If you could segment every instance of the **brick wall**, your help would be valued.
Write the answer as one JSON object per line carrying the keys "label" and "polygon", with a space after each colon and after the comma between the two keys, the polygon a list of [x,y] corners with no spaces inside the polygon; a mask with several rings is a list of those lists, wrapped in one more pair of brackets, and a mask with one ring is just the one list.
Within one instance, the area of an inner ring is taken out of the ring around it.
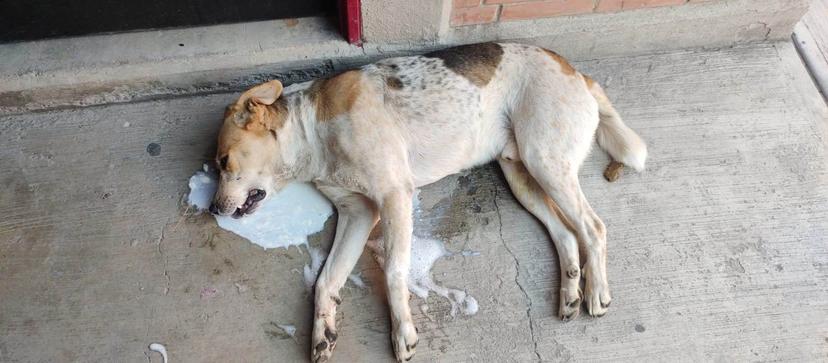
{"label": "brick wall", "polygon": [[614,12],[660,6],[673,6],[712,0],[452,0],[451,26],[460,26],[531,19],[598,12]]}

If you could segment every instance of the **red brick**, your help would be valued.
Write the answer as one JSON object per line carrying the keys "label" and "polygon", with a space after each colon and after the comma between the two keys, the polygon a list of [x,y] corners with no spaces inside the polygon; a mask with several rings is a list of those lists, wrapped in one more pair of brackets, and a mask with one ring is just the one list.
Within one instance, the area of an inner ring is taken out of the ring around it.
{"label": "red brick", "polygon": [[686,0],[623,0],[623,9],[625,10],[638,9],[648,7],[656,7],[663,6],[678,5],[686,3]]}
{"label": "red brick", "polygon": [[453,0],[453,7],[456,8],[476,7],[476,6],[480,5],[481,0]]}
{"label": "red brick", "polygon": [[493,22],[497,20],[497,16],[500,5],[492,5],[490,6],[481,6],[466,8],[457,8],[452,11],[451,20],[451,25],[454,26],[481,24]]}
{"label": "red brick", "polygon": [[593,0],[547,0],[549,1],[517,3],[518,4],[503,5],[503,9],[500,18],[502,21],[519,20],[548,17],[592,12],[593,8]]}
{"label": "red brick", "polygon": [[622,9],[623,0],[600,0],[595,10],[598,12],[616,12]]}

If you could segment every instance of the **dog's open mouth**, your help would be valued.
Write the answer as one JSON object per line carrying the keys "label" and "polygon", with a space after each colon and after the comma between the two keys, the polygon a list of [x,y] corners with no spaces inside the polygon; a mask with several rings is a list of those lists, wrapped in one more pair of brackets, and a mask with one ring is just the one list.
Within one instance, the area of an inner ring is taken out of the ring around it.
{"label": "dog's open mouth", "polygon": [[233,214],[233,218],[240,218],[245,215],[253,213],[258,205],[258,203],[264,199],[266,195],[265,191],[261,189],[254,189],[249,192],[248,196],[243,205],[237,208]]}

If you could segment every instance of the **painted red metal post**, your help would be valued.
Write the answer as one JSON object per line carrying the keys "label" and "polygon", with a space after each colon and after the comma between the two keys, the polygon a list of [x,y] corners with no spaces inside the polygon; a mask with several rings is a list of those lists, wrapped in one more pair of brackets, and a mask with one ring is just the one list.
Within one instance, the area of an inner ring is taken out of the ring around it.
{"label": "painted red metal post", "polygon": [[339,7],[340,29],[343,35],[350,44],[358,45],[362,45],[362,25],[360,0],[339,0]]}

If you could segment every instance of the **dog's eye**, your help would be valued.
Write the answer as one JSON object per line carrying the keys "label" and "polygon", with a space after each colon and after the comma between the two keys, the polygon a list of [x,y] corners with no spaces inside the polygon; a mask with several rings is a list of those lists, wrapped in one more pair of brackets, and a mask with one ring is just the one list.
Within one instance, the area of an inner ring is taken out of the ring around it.
{"label": "dog's eye", "polygon": [[222,170],[226,170],[227,166],[228,158],[228,156],[225,156],[220,159],[220,167]]}

